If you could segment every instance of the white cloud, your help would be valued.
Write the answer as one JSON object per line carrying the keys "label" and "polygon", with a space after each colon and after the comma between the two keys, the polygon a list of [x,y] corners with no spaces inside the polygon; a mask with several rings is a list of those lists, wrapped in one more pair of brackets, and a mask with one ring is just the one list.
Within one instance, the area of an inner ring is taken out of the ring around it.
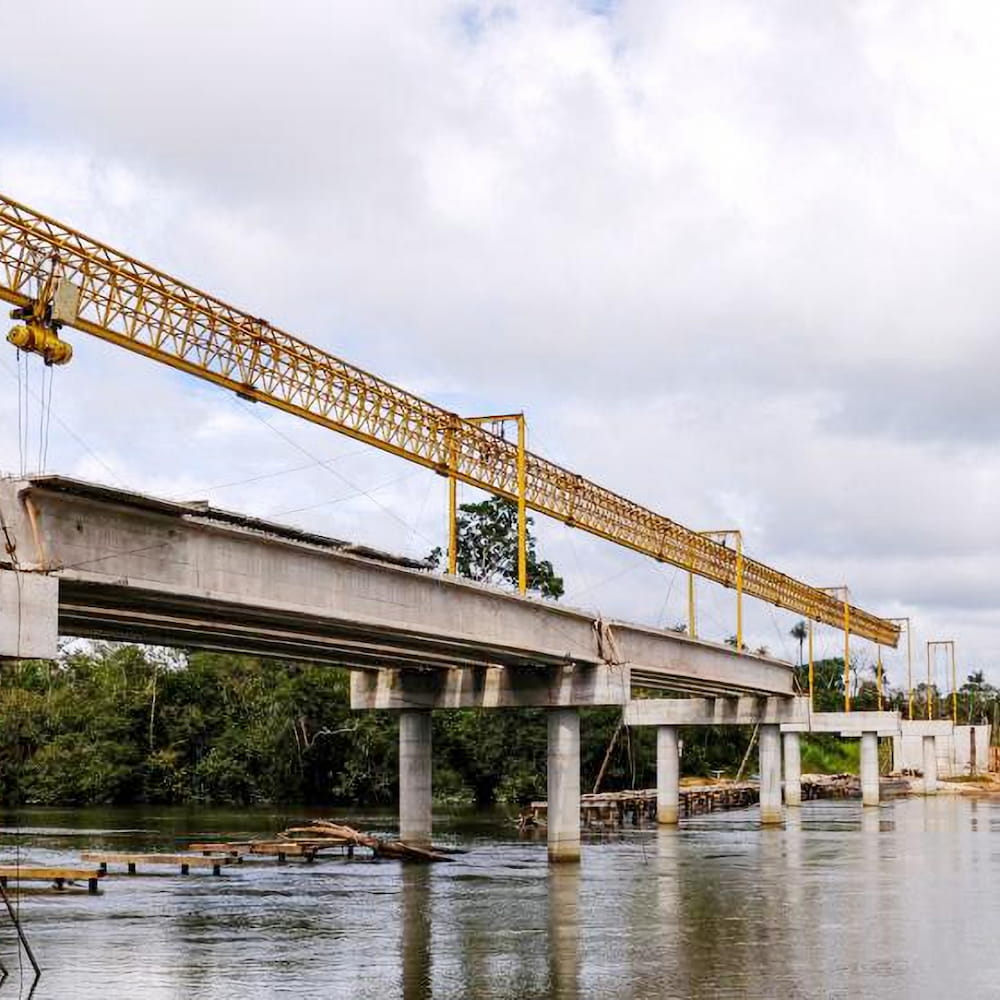
{"label": "white cloud", "polygon": [[[918,613],[926,631],[958,629],[969,659],[990,670],[1000,653],[997,601],[989,578],[1000,544],[994,509],[998,479],[995,334],[1000,308],[991,271],[1000,231],[1000,200],[992,184],[1000,162],[1000,18],[993,4],[943,2],[796,4],[618,2],[596,12],[569,0],[505,4],[411,3],[108,4],[100,27],[84,4],[3,5],[3,27],[14,37],[46,37],[44,61],[30,46],[9,46],[0,69],[0,189],[463,413],[526,408],[534,446],[694,527],[743,526],[750,553],[816,583],[850,582],[858,600],[886,613]],[[335,467],[253,478],[310,461],[237,402],[77,335],[77,360],[57,377],[56,409],[91,452],[55,424],[49,465],[179,496],[201,496],[263,514],[281,511],[329,532],[420,554],[443,535],[441,482],[386,457],[269,412],[265,419]],[[538,525],[575,593],[615,612],[665,616],[663,570],[554,526]],[[0,420],[17,419],[13,380],[1,370]],[[15,436],[1,436],[0,467],[17,466]],[[753,627],[777,642],[769,611]]]}

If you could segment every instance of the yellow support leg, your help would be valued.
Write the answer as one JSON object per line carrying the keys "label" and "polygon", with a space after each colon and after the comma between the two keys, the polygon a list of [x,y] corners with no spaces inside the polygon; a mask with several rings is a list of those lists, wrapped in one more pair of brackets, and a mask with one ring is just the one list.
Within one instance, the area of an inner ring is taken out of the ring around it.
{"label": "yellow support leg", "polygon": [[847,597],[846,587],[845,589],[844,614],[844,680],[845,690],[844,694],[845,702],[845,712],[851,712],[850,679],[850,607]]}
{"label": "yellow support leg", "polygon": [[743,609],[742,605],[743,589],[743,565],[742,534],[738,530],[736,534],[736,594],[737,628],[736,632],[737,640],[737,650],[743,651]]}
{"label": "yellow support leg", "polygon": [[688,572],[688,633],[691,638],[697,638],[696,619],[696,590],[695,577],[693,572]]}
{"label": "yellow support leg", "polygon": [[813,625],[811,619],[808,624],[808,669],[810,710],[815,711],[814,696],[815,683],[814,664]]}
{"label": "yellow support leg", "polygon": [[518,583],[519,591],[523,596],[527,590],[527,537],[526,514],[526,429],[524,416],[520,414],[517,418],[518,434],[517,469],[518,503]]}
{"label": "yellow support leg", "polygon": [[449,530],[448,553],[448,573],[457,576],[457,480],[454,475],[450,475],[448,480],[449,494]]}
{"label": "yellow support leg", "polygon": [[881,649],[881,645],[877,645],[877,707],[879,711],[883,711],[883,666]]}

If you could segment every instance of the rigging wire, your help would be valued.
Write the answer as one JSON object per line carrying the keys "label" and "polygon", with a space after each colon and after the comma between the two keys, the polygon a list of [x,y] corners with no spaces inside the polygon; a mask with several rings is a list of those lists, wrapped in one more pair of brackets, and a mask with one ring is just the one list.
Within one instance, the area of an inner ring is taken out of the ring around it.
{"label": "rigging wire", "polygon": [[[115,472],[80,435],[76,433],[70,425],[60,417],[54,409],[50,409],[50,413],[60,427],[96,462],[103,467],[116,485],[124,487],[125,485],[120,477]],[[22,385],[20,375],[20,364],[17,372],[13,371],[0,353],[0,365],[10,376],[18,381],[19,397],[19,438],[20,440],[21,416],[20,398]],[[25,475],[25,471],[22,465],[21,476]],[[22,352],[18,351],[19,360]]]}
{"label": "rigging wire", "polygon": [[667,583],[666,591],[663,602],[656,616],[655,620],[656,626],[667,627],[669,603],[677,577],[679,571],[678,567],[674,566]]}
{"label": "rigging wire", "polygon": [[318,457],[251,408],[256,404],[242,403],[252,415],[281,438],[288,444],[305,455],[351,488],[366,496],[369,500],[405,528],[411,530],[423,540],[433,547],[434,542],[390,508],[352,481],[342,473],[330,466],[323,463]]}
{"label": "rigging wire", "polygon": [[[432,484],[428,478],[424,490],[423,497],[418,510],[415,523],[419,524],[422,520],[425,512],[428,500],[430,496]],[[407,537],[406,543],[408,547],[414,542],[414,536],[412,531]]]}
{"label": "rigging wire", "polygon": [[366,490],[357,489],[350,493],[304,506],[276,511],[267,516],[272,517],[278,517],[286,515],[299,513],[350,500],[364,495],[371,499],[371,494],[388,487],[413,478],[425,470],[418,468],[405,474],[383,482]]}
{"label": "rigging wire", "polygon": [[47,459],[50,435],[52,408],[52,400],[55,370],[55,366],[51,366],[49,372],[49,391],[44,413],[44,445],[41,458],[40,467],[40,471],[44,472],[47,465]]}
{"label": "rigging wire", "polygon": [[788,645],[786,635],[779,627],[777,617],[772,606],[768,605],[769,614],[777,636],[782,655],[787,660],[791,661],[793,657],[789,656]]}
{"label": "rigging wire", "polygon": [[249,484],[294,473],[311,469],[321,465],[328,465],[369,450],[368,448],[358,448],[327,459],[322,459],[263,473],[233,481],[201,486],[191,489],[185,490],[184,494],[172,494],[171,498],[178,500],[195,495]]}
{"label": "rigging wire", "polygon": [[18,467],[20,476],[23,477],[24,473],[23,444],[23,395],[21,365],[21,352],[18,348],[16,351],[17,363],[17,372],[16,376],[18,393],[17,398],[18,442]]}
{"label": "rigging wire", "polygon": [[22,476],[26,474],[28,457],[30,420],[30,395],[32,391],[30,384],[30,366],[28,357],[25,353],[24,358],[24,382],[25,390],[24,397],[25,405],[24,428],[24,439],[21,452],[22,454]]}

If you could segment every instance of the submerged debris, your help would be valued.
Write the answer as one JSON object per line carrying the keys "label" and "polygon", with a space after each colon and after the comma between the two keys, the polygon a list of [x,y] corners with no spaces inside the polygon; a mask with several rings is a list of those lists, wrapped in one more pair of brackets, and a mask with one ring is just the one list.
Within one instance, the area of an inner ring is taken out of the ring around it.
{"label": "submerged debris", "polygon": [[333,846],[362,847],[372,850],[373,857],[419,862],[450,861],[450,856],[441,848],[423,848],[363,833],[351,827],[326,820],[312,820],[307,825],[290,827],[278,835],[278,839],[297,844],[307,844],[311,847]]}

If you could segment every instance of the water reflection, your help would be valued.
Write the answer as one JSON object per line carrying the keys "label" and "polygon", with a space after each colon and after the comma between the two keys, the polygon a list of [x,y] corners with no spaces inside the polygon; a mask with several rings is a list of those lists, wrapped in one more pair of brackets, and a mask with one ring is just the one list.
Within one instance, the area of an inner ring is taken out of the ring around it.
{"label": "water reflection", "polygon": [[575,1000],[579,995],[580,945],[580,893],[581,871],[578,865],[557,865],[550,868],[548,882],[548,936],[549,966],[549,995],[556,1000]]}
{"label": "water reflection", "polygon": [[404,1000],[428,1000],[431,996],[431,953],[432,901],[430,888],[431,870],[424,866],[410,866],[402,869],[400,875],[402,882],[402,904],[400,918],[402,926],[402,991]]}
{"label": "water reflection", "polygon": [[[110,1000],[224,1000],[343,997],[364,1000],[484,1000],[594,997],[611,998],[921,997],[994,994],[1000,970],[993,946],[1000,924],[992,888],[1000,874],[1000,851],[987,832],[1000,827],[1000,802],[943,796],[889,801],[866,810],[857,802],[815,802],[789,812],[784,829],[760,829],[753,810],[691,818],[676,828],[649,829],[585,845],[583,865],[548,867],[544,845],[511,840],[499,825],[492,836],[452,832],[469,851],[451,864],[423,868],[331,860],[312,865],[251,862],[218,878],[204,877],[110,878],[102,895],[37,893],[20,899],[25,926],[45,971],[34,1000]],[[74,838],[48,836],[20,845],[31,862],[64,863],[103,834]],[[13,973],[0,987],[0,998],[23,996],[10,927],[0,927],[0,959]],[[163,818],[164,831],[213,829],[204,814]],[[256,819],[229,817],[214,830],[253,830]],[[116,814],[107,826],[155,828],[155,824]],[[100,831],[92,816],[80,815],[79,824]]]}

